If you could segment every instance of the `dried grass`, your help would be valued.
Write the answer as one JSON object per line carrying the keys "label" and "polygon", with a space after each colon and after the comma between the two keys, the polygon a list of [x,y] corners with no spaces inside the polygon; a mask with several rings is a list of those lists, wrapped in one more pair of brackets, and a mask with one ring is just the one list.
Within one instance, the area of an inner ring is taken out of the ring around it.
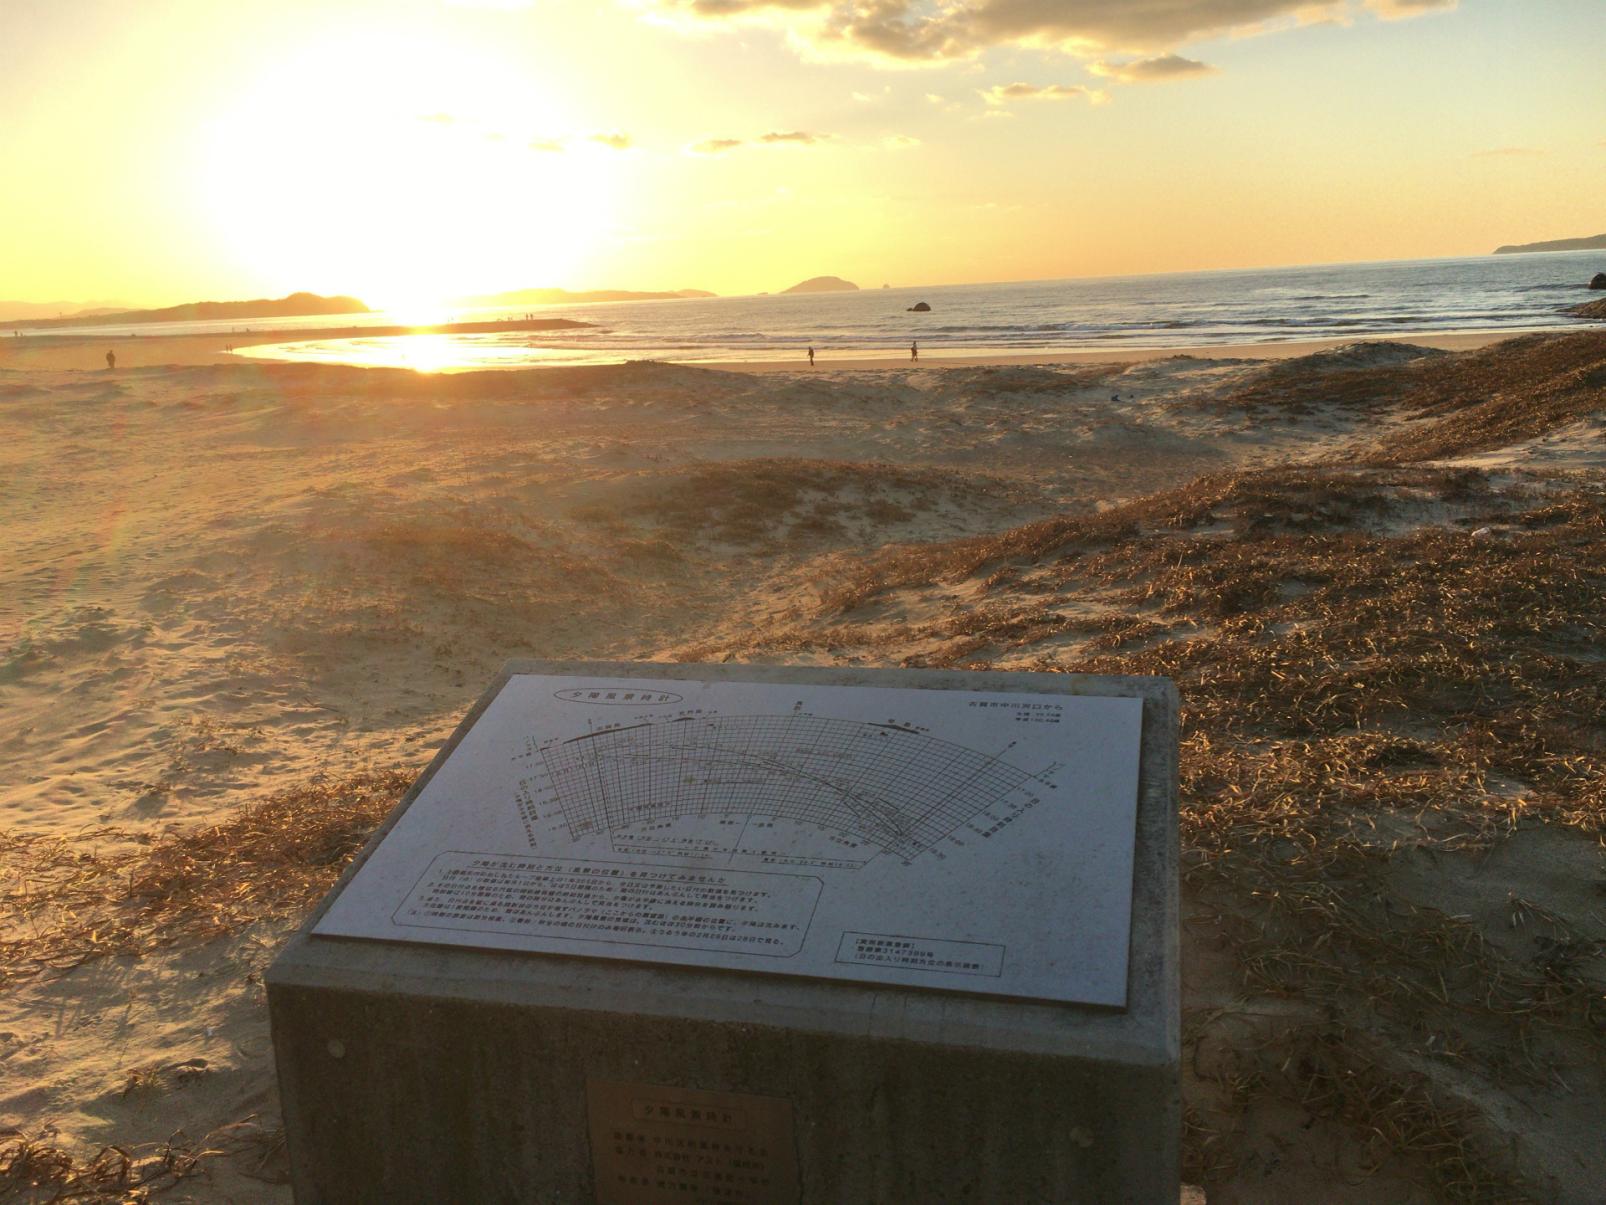
{"label": "dried grass", "polygon": [[1536,437],[1606,409],[1606,331],[1588,331],[1560,336],[1533,335],[1433,362],[1423,381],[1407,394],[1403,404],[1424,422],[1422,426],[1391,438],[1365,458],[1387,463],[1408,463],[1447,458],[1500,447]]}
{"label": "dried grass", "polygon": [[196,943],[240,932],[261,920],[282,920],[300,915],[318,899],[410,784],[413,776],[400,771],[363,772],[282,791],[239,810],[220,823],[164,836],[140,846],[140,836],[110,827],[63,837],[0,834],[0,854],[8,870],[0,903],[0,986],[48,970],[64,970],[105,955],[138,955],[179,942]]}
{"label": "dried grass", "polygon": [[578,518],[595,521],[624,516],[647,521],[679,538],[706,537],[729,544],[789,547],[798,537],[843,538],[849,524],[885,527],[912,521],[919,513],[948,500],[972,505],[1004,494],[1002,483],[969,477],[950,470],[901,466],[880,462],[848,462],[779,458],[765,458],[698,464],[628,501],[592,505],[575,512]]}
{"label": "dried grass", "polygon": [[841,615],[893,590],[965,580],[993,567],[986,588],[1016,585],[1022,568],[1050,559],[1062,560],[1114,547],[1126,548],[1145,537],[1187,533],[1216,522],[1240,521],[1256,532],[1340,530],[1385,519],[1421,496],[1457,497],[1472,489],[1491,495],[1481,475],[1470,470],[1427,469],[1391,470],[1385,476],[1372,469],[1281,467],[1263,471],[1208,473],[1181,487],[1146,496],[1090,514],[1062,514],[991,535],[933,544],[899,546],[844,567],[836,578],[822,588],[818,608],[821,615]]}
{"label": "dried grass", "polygon": [[104,1146],[91,1158],[81,1161],[44,1135],[30,1136],[20,1131],[0,1132],[0,1199],[24,1205],[53,1205],[64,1201],[80,1205],[137,1205],[205,1172],[204,1162],[221,1157],[244,1158],[243,1174],[279,1184],[285,1179],[275,1165],[282,1162],[283,1130],[263,1128],[253,1117],[215,1129],[193,1145],[179,1132],[161,1142]]}
{"label": "dried grass", "polygon": [[[1201,404],[1218,411],[1247,411],[1253,414],[1304,414],[1332,406],[1363,415],[1403,414],[1419,421],[1354,459],[1370,462],[1402,464],[1459,456],[1532,438],[1606,408],[1606,331],[1588,330],[1560,335],[1532,334],[1453,356],[1379,343],[1367,344],[1369,359],[1344,364],[1342,350],[1273,363],[1244,384],[1205,398]],[[1390,363],[1375,363],[1379,348],[1398,348]]]}
{"label": "dried grass", "polygon": [[[1505,1087],[1587,1077],[1606,1061],[1602,934],[1571,931],[1556,917],[1530,956],[1495,947],[1476,924],[1402,896],[1391,862],[1402,849],[1475,850],[1522,825],[1549,822],[1606,842],[1606,488],[1597,476],[1512,485],[1471,470],[1334,465],[1213,476],[1091,516],[1063,516],[999,536],[872,556],[838,578],[812,630],[816,646],[850,650],[879,629],[829,619],[875,599],[895,610],[911,589],[955,599],[952,613],[897,629],[914,638],[955,640],[919,663],[984,667],[1041,648],[1038,667],[1056,671],[1170,676],[1185,700],[1182,764],[1184,871],[1190,902],[1229,943],[1250,996],[1314,1005],[1353,1028],[1304,1030],[1296,1052],[1248,1054],[1234,1107],[1278,1099],[1330,1120],[1352,1134],[1345,1173],[1363,1179],[1384,1166],[1450,1201],[1522,1200],[1527,1190],[1482,1115],[1401,1066],[1403,1054],[1479,1074]],[[1193,1108],[1186,1131],[1191,1179],[1223,1183],[1241,1153],[1231,1119]],[[1512,916],[1538,924],[1538,912],[1517,900]]]}

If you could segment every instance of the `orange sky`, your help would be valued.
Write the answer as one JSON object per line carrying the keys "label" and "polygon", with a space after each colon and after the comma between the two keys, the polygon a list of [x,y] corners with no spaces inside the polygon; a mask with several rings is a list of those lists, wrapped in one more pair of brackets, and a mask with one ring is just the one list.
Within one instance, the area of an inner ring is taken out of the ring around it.
{"label": "orange sky", "polygon": [[1606,7],[1593,0],[1461,5],[1424,0],[1122,0],[853,0],[772,7],[743,0],[477,0],[230,0],[15,0],[0,7],[0,299],[117,299],[145,305],[312,290],[423,310],[455,295],[541,285],[769,291],[824,272],[874,286],[1484,253],[1498,243],[1606,231],[1606,118],[1595,55],[1606,39]]}

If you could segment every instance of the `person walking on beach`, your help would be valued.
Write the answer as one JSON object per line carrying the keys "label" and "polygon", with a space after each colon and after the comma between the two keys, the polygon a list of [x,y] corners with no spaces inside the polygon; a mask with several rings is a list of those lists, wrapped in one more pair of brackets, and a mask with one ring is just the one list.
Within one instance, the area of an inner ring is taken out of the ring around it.
{"label": "person walking on beach", "polygon": [[815,362],[815,349],[811,346],[809,346],[807,351],[809,364],[813,366]]}
{"label": "person walking on beach", "polygon": [[918,361],[918,341],[911,341],[911,361]]}
{"label": "person walking on beach", "polygon": [[108,350],[105,357],[108,371],[114,370],[116,365],[115,351]]}

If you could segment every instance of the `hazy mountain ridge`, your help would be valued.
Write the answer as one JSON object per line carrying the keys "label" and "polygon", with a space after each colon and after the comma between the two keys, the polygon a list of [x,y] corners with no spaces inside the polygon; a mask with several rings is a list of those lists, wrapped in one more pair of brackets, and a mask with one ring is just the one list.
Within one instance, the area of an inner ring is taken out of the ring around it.
{"label": "hazy mountain ridge", "polygon": [[15,323],[50,318],[71,317],[80,318],[127,311],[133,308],[128,303],[103,300],[84,302],[63,301],[35,302],[8,300],[0,300],[0,322]]}
{"label": "hazy mountain ridge", "polygon": [[347,296],[323,296],[306,292],[297,292],[278,299],[256,299],[240,301],[202,301],[155,309],[117,311],[14,322],[13,326],[34,328],[83,325],[86,317],[96,318],[96,324],[117,325],[183,321],[291,317],[326,314],[370,313],[369,307],[355,298]]}
{"label": "hazy mountain ridge", "polygon": [[1572,251],[1606,249],[1606,233],[1593,236],[1544,241],[1517,245],[1503,245],[1496,248],[1493,254]]}

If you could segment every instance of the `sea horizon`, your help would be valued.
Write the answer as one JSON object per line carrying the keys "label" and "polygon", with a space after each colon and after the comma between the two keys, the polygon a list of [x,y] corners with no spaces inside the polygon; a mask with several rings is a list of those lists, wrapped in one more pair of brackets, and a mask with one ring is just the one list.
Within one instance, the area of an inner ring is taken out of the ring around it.
{"label": "sea horizon", "polygon": [[[879,359],[907,355],[913,342],[932,360],[959,355],[1191,349],[1239,345],[1573,329],[1587,322],[1564,313],[1569,302],[1587,298],[1588,269],[1603,258],[1599,251],[1575,251],[1144,274],[971,284],[873,287],[850,291],[452,308],[427,316],[438,323],[514,321],[529,315],[590,323],[570,330],[293,339],[294,332],[419,324],[417,310],[259,319],[54,328],[29,338],[142,337],[250,333],[254,343],[236,354],[261,359],[444,371],[655,360],[697,363],[785,361],[804,357],[811,345],[819,356]],[[909,307],[922,300],[933,306],[929,313],[910,313]],[[283,331],[286,341],[263,343],[260,335]]]}

